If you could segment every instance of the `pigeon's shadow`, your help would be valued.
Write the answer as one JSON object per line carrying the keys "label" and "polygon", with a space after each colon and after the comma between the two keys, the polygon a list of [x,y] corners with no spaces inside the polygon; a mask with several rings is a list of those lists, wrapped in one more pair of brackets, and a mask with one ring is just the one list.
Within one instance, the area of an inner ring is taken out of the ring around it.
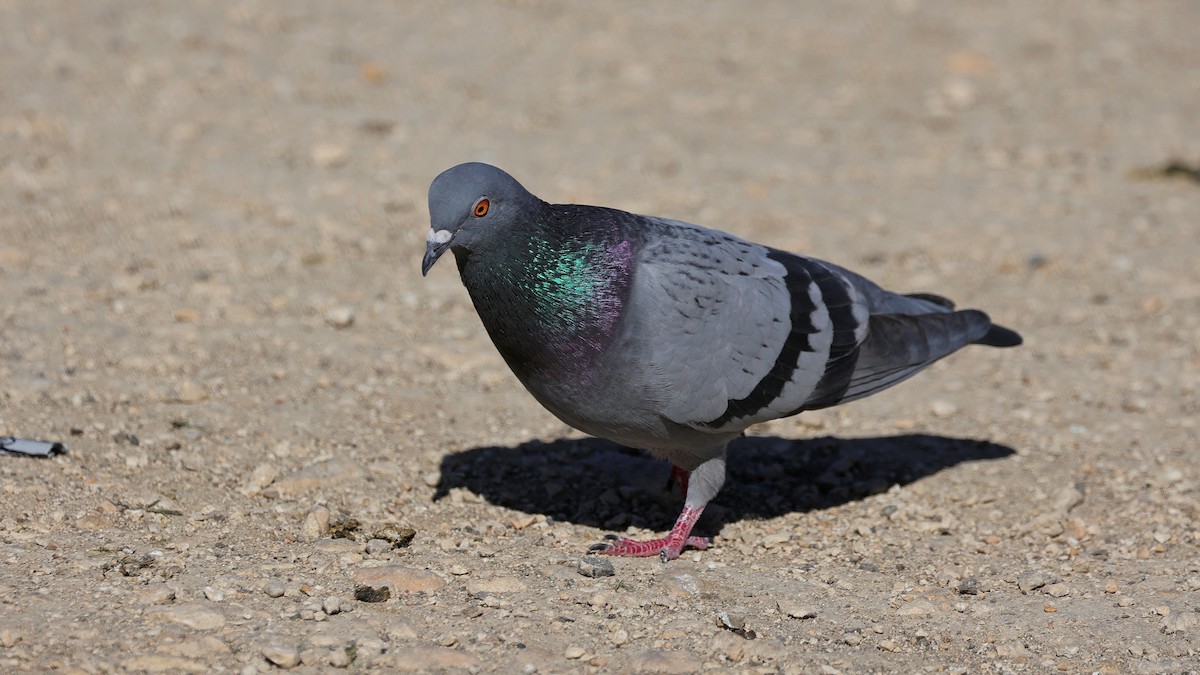
{"label": "pigeon's shadow", "polygon": [[[793,440],[769,436],[740,437],[729,446],[726,484],[705,512],[695,531],[699,534],[716,535],[724,524],[750,518],[767,518],[839,505],[904,485],[963,462],[998,459],[1016,454],[1012,448],[985,441],[918,434],[848,439],[833,437]],[[549,442],[531,441],[515,447],[477,447],[444,457],[435,500],[462,487],[497,505],[573,523],[613,530],[631,525],[657,531],[669,529],[683,503],[679,492],[666,490],[670,464],[641,452],[597,438]]]}

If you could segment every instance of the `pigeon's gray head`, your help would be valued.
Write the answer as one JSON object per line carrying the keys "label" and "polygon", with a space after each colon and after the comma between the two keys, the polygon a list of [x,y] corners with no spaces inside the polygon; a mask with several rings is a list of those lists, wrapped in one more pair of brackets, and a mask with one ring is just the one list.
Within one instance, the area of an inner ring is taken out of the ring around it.
{"label": "pigeon's gray head", "polygon": [[496,167],[481,163],[465,163],[453,167],[438,175],[431,184],[428,195],[431,224],[422,266],[424,276],[443,253],[449,248],[472,250],[495,237],[508,235],[511,226],[529,218],[534,208],[541,202],[509,175]]}

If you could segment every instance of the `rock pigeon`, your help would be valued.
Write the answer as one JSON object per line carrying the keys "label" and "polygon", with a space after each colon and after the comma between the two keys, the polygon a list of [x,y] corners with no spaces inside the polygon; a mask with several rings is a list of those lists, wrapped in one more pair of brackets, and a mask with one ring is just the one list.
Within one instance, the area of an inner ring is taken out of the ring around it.
{"label": "rock pigeon", "polygon": [[503,170],[479,162],[452,167],[434,178],[428,194],[431,223],[422,265],[423,276],[447,250],[453,251],[461,279],[488,334],[510,368],[535,399],[563,422],[586,433],[669,459],[686,495],[682,511],[667,537],[644,542],[611,535],[592,550],[611,555],[677,557],[686,546],[704,550],[711,540],[691,535],[694,524],[725,481],[726,445],[751,425],[856,400],[891,387],[968,344],[1014,347],[1023,341],[1016,332],[992,323],[982,310],[955,310],[952,302],[935,294],[895,294],[840,266],[756,244],[724,232],[666,218],[638,215],[610,208],[542,202]]}

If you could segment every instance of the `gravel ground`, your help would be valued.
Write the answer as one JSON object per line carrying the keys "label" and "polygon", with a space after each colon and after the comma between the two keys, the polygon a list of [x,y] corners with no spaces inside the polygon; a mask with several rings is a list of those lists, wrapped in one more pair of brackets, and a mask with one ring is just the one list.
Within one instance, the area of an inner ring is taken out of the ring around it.
{"label": "gravel ground", "polygon": [[[681,7],[668,3],[92,2],[0,2],[0,435],[62,440],[70,453],[46,460],[0,456],[0,671],[112,672],[399,670],[591,672],[1196,672],[1200,658],[1200,272],[1200,183],[1165,164],[1200,160],[1200,2],[759,2]],[[612,572],[579,559],[605,532],[664,532],[678,511],[663,462],[570,431],[531,401],[490,345],[450,264],[419,277],[427,220],[423,191],[437,171],[470,158],[496,162],[546,199],[604,204],[721,227],[758,241],[844,263],[895,289],[940,291],[1025,333],[1021,350],[968,349],[907,384],[864,402],[757,427],[732,450],[729,481],[698,527],[717,547],[673,561],[611,559]]]}

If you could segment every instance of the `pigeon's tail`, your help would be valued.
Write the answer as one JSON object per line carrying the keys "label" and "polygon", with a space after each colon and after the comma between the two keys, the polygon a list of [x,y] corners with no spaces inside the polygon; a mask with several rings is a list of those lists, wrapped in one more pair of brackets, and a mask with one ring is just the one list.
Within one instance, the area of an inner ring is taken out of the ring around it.
{"label": "pigeon's tail", "polygon": [[958,311],[946,310],[944,304],[935,302],[938,311],[916,314],[877,314],[871,316],[867,338],[857,350],[855,359],[846,361],[847,366],[835,394],[827,392],[806,402],[806,409],[814,409],[862,398],[902,382],[936,361],[969,344],[982,344],[998,346],[1012,346],[1020,343],[1020,337],[1010,330],[993,325],[985,312],[971,309]]}
{"label": "pigeon's tail", "polygon": [[977,344],[994,347],[1005,348],[1018,346],[1023,343],[1023,339],[1020,334],[1010,329],[996,324],[992,324],[984,336],[974,341],[973,344]]}

